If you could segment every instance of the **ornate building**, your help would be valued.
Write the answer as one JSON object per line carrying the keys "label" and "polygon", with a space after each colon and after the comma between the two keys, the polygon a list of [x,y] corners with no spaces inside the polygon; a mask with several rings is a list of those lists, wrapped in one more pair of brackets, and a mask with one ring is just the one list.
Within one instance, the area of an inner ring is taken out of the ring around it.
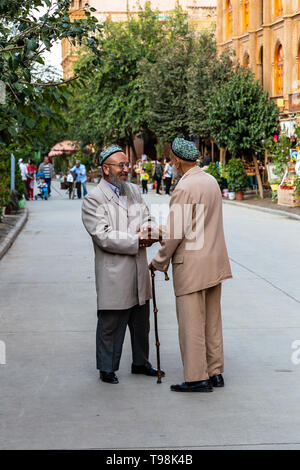
{"label": "ornate building", "polygon": [[[137,0],[72,0],[70,15],[71,18],[84,18],[84,6],[87,2],[90,7],[94,7],[97,11],[92,14],[99,19],[99,22],[104,22],[108,17],[115,21],[126,21],[127,15],[127,10],[133,13],[137,11]],[[213,22],[216,22],[217,6],[217,0],[180,0],[179,2],[182,7],[188,14],[189,22],[192,26],[199,30],[209,28]],[[67,38],[62,41],[62,65],[65,78],[69,78],[72,74],[73,63],[76,61],[76,50]],[[162,17],[176,6],[177,0],[151,0],[151,5],[153,9],[158,9],[161,13]],[[141,0],[140,5],[146,4],[146,0]]]}
{"label": "ornate building", "polygon": [[217,11],[217,37],[218,47],[220,52],[229,46],[235,50],[237,59],[243,66],[252,70],[273,99],[275,99],[281,111],[282,118],[291,119],[296,111],[300,111],[300,0],[218,0]]}

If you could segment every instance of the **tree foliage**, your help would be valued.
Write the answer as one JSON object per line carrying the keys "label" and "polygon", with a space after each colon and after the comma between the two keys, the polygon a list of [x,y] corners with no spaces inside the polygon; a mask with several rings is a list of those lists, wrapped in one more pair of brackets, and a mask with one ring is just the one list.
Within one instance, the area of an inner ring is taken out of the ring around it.
{"label": "tree foliage", "polygon": [[148,125],[161,141],[165,142],[169,142],[176,136],[189,137],[188,106],[188,70],[190,63],[190,57],[193,44],[192,38],[187,35],[186,36],[177,38],[171,43],[167,43],[159,52],[157,60],[154,64],[148,61],[144,61],[142,68],[143,72],[142,80],[143,84],[143,91],[146,98],[146,117],[148,121]]}
{"label": "tree foliage", "polygon": [[219,147],[228,149],[231,154],[235,156],[240,155],[251,155],[253,152],[262,150],[264,139],[278,133],[279,117],[279,111],[274,102],[269,100],[268,93],[263,91],[262,86],[256,81],[252,72],[248,72],[239,66],[235,71],[232,76],[214,95],[209,109],[208,122],[212,135]]}
{"label": "tree foliage", "polygon": [[37,73],[37,66],[44,63],[43,56],[44,51],[49,50],[58,39],[69,38],[74,44],[86,42],[93,51],[97,52],[96,39],[89,35],[98,29],[97,20],[91,16],[90,10],[86,14],[86,19],[71,21],[69,17],[70,0],[14,0],[0,0],[0,80],[5,86],[5,102],[0,107],[0,143],[8,144],[24,145],[36,137],[41,139],[48,124],[59,124],[61,109],[66,103],[68,97],[65,87],[61,86],[62,81],[54,82],[50,80],[42,82]]}
{"label": "tree foliage", "polygon": [[161,22],[159,11],[153,11],[148,3],[144,9],[139,11],[137,15],[128,16],[128,21],[114,23],[109,20],[105,22],[98,38],[101,55],[99,63],[94,63],[93,54],[84,53],[74,72],[79,73],[82,67],[89,67],[90,77],[86,80],[84,88],[75,91],[72,98],[67,119],[73,132],[79,131],[79,138],[84,143],[92,143],[98,148],[105,144],[115,142],[132,147],[135,154],[134,135],[147,133],[149,129],[146,113],[146,106],[147,96],[144,91],[144,83],[141,79],[141,65],[143,60],[150,64],[155,64],[160,50],[167,43],[172,43],[180,36],[184,36],[187,30],[186,17],[179,7]]}
{"label": "tree foliage", "polygon": [[208,119],[209,110],[212,100],[216,93],[228,80],[231,76],[233,71],[232,53],[226,51],[222,54],[218,56],[215,37],[213,33],[209,31],[204,31],[195,41],[195,45],[191,62],[188,73],[188,115],[189,129],[191,134],[198,137],[203,141],[211,138],[211,128]]}

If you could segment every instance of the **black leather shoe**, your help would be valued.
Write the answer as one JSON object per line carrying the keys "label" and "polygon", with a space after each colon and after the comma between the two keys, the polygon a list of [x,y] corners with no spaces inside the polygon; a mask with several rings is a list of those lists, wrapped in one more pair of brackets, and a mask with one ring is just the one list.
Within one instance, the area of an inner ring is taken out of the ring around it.
{"label": "black leather shoe", "polygon": [[213,387],[224,387],[225,383],[224,382],[223,376],[220,374],[218,374],[211,377],[210,378],[211,383]]}
{"label": "black leather shoe", "polygon": [[213,388],[209,379],[208,380],[204,380],[195,382],[184,382],[181,384],[171,385],[170,389],[172,390],[170,391],[183,392],[212,392]]}
{"label": "black leather shoe", "polygon": [[117,377],[114,372],[110,372],[100,371],[100,379],[104,382],[114,384],[118,384],[119,382]]}
{"label": "black leather shoe", "polygon": [[[149,363],[147,363],[143,365],[136,365],[132,364],[131,369],[131,373],[134,374],[141,374],[149,376],[158,376],[158,372],[157,369],[153,368],[151,364]],[[163,377],[165,376],[165,372],[161,370],[161,376]]]}

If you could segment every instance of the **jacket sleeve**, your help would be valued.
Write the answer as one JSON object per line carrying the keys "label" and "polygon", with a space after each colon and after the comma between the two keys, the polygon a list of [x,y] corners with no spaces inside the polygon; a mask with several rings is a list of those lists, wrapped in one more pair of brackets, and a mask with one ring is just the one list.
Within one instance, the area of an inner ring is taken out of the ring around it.
{"label": "jacket sleeve", "polygon": [[185,237],[185,228],[184,224],[186,219],[185,214],[185,207],[191,207],[191,201],[188,194],[184,190],[177,187],[174,191],[170,203],[170,208],[167,223],[162,234],[163,238],[161,242],[161,247],[151,262],[155,269],[163,272],[167,271],[172,257],[177,249],[178,245],[182,242]]}
{"label": "jacket sleeve", "polygon": [[99,204],[96,200],[88,196],[83,200],[82,211],[82,221],[87,231],[91,236],[93,240],[102,250],[116,254],[129,255],[136,255],[139,250],[139,238],[137,234],[113,230],[110,224],[105,204]]}

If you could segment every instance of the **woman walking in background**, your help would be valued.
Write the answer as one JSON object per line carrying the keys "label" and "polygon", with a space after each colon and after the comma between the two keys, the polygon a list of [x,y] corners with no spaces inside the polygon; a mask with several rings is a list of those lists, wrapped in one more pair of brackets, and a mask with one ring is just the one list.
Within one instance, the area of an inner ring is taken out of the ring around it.
{"label": "woman walking in background", "polygon": [[166,195],[170,195],[170,190],[172,179],[173,173],[171,161],[170,157],[166,157],[165,163],[166,162],[164,169],[164,173],[163,178],[165,182],[165,193]]}
{"label": "woman walking in background", "polygon": [[35,200],[34,197],[34,184],[35,176],[37,171],[37,167],[35,166],[34,161],[30,159],[29,162],[29,164],[27,166],[27,181],[26,179],[27,192],[29,200]]}

